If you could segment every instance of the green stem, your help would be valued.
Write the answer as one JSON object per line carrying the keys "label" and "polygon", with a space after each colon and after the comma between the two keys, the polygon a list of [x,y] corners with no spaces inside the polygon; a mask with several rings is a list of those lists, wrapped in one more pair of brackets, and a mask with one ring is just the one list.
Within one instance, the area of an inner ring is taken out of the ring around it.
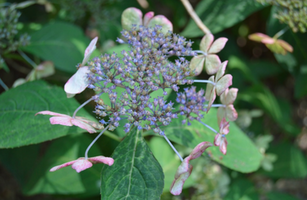
{"label": "green stem", "polygon": [[35,69],[37,67],[36,63],[29,58],[25,53],[20,50],[18,50],[18,52],[31,66]]}
{"label": "green stem", "polygon": [[6,85],[2,80],[0,77],[0,84],[6,91],[10,89],[6,86]]}
{"label": "green stem", "polygon": [[289,28],[289,26],[286,27],[278,32],[272,37],[275,39],[276,39],[283,35]]}
{"label": "green stem", "polygon": [[122,140],[123,139],[118,136],[108,131],[107,131],[103,134],[106,136],[110,138],[115,140],[116,141],[121,142]]}

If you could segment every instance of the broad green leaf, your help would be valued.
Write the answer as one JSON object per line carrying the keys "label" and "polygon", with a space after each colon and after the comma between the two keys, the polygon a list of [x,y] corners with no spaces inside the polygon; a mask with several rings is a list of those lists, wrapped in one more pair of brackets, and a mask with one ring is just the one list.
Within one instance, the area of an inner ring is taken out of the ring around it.
{"label": "broad green leaf", "polygon": [[[159,162],[163,170],[164,175],[165,175],[163,192],[168,192],[170,191],[170,187],[174,179],[177,169],[181,163],[178,157],[164,139],[165,138],[158,137],[154,137],[150,139],[149,146],[158,162]],[[187,180],[184,184],[183,188],[186,188],[192,186],[194,182],[192,178],[193,174],[193,170],[192,173],[191,177],[187,179]]]}
{"label": "broad green leaf", "polygon": [[[48,194],[64,195],[73,194],[81,194],[85,196],[99,195],[99,187],[100,171],[103,164],[96,164],[92,167],[80,173],[78,173],[70,167],[67,167],[54,172],[48,172],[52,167],[70,161],[74,160],[80,157],[84,157],[84,153],[91,140],[87,134],[76,134],[78,135],[64,137],[54,141],[50,144],[40,144],[11,149],[1,149],[0,154],[1,164],[3,164],[17,179],[22,188],[24,194],[29,195],[39,194],[43,193]],[[97,145],[94,145],[90,151],[91,156],[101,155]]]}
{"label": "broad green leaf", "polygon": [[[253,142],[237,127],[235,123],[231,122],[230,125],[230,131],[227,137],[228,144],[227,149],[227,153],[228,154],[224,155],[220,152],[218,147],[210,147],[205,151],[210,155],[212,159],[224,165],[225,166],[234,170],[247,173],[248,172],[256,171],[259,167],[263,157]],[[183,118],[179,117],[178,119],[174,119],[168,126],[162,128],[169,139],[177,143],[188,147],[193,148],[200,143],[204,141],[208,141],[213,143],[215,135],[213,132],[200,123],[196,121],[191,121],[192,125],[190,126],[182,123]],[[217,110],[212,108],[211,108],[209,113],[205,115],[205,119],[202,121],[218,131],[217,118]]]}
{"label": "broad green leaf", "polygon": [[31,33],[31,43],[27,46],[21,48],[22,50],[35,55],[45,60],[52,61],[55,65],[56,68],[66,72],[72,73],[76,72],[76,65],[82,62],[84,54],[86,48],[91,41],[85,36],[80,28],[72,24],[68,23],[55,21],[48,24],[44,26],[39,30]]}
{"label": "broad green leaf", "polygon": [[266,194],[267,200],[299,200],[298,198],[294,197],[294,196],[279,192],[270,192]]}
{"label": "broad green leaf", "polygon": [[[239,22],[244,20],[248,16],[254,12],[265,7],[253,0],[227,0],[223,1],[209,0],[202,0],[198,5],[197,3],[195,10],[197,14],[205,25],[209,28],[212,33],[218,33],[226,28],[230,27]],[[194,20],[190,19],[189,23],[181,34],[186,37],[197,37],[205,35],[198,27],[194,21]]]}
{"label": "broad green leaf", "polygon": [[[74,99],[68,99],[63,89],[56,86],[51,86],[43,81],[36,81],[32,82],[29,82],[0,94],[0,119],[1,123],[0,130],[1,133],[0,138],[0,148],[10,148],[39,143],[64,136],[70,134],[86,132],[84,130],[74,126],[70,127],[59,125],[51,125],[49,121],[50,116],[44,115],[39,115],[35,116],[36,113],[40,111],[48,110],[72,116],[73,112],[80,104]],[[77,116],[87,117],[92,120],[96,120],[83,109],[78,112]]]}
{"label": "broad green leaf", "polygon": [[275,154],[277,156],[277,160],[273,163],[273,170],[269,172],[262,172],[266,175],[270,177],[277,178],[303,178],[307,176],[307,162],[306,158],[303,154],[298,148],[291,144],[287,142],[283,142],[285,143],[280,143],[276,145],[272,145],[267,151],[269,153]]}
{"label": "broad green leaf", "polygon": [[224,200],[258,200],[259,198],[259,196],[256,191],[254,186],[251,182],[247,180],[241,179],[242,180],[237,180],[231,183],[231,185],[229,191],[225,197]]}
{"label": "broad green leaf", "polygon": [[112,156],[114,163],[111,167],[104,166],[101,173],[101,199],[106,200],[120,199],[149,200],[160,199],[163,190],[164,182],[164,175],[161,167],[150,151],[140,132],[135,129],[132,129],[129,134],[118,146],[115,150]]}

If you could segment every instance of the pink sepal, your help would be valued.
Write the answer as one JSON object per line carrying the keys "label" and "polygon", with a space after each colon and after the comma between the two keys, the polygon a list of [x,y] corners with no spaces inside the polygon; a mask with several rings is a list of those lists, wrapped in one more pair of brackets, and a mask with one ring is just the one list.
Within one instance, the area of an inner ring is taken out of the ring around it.
{"label": "pink sepal", "polygon": [[[208,83],[206,89],[205,97],[208,102],[207,111],[207,113],[210,109],[216,97],[216,95],[215,86],[210,83]],[[212,76],[207,80],[214,82],[214,76]]]}
{"label": "pink sepal", "polygon": [[237,96],[238,90],[239,89],[235,88],[228,89],[228,87],[220,97],[221,103],[225,105],[228,105],[233,104]]}
{"label": "pink sepal", "polygon": [[178,168],[176,172],[174,182],[173,180],[172,184],[170,188],[170,192],[174,195],[178,195],[181,194],[183,186],[185,182],[190,175],[192,171],[193,167],[191,164],[190,166],[187,157],[181,164]]}
{"label": "pink sepal", "polygon": [[227,74],[224,76],[217,82],[215,88],[216,86],[216,92],[219,97],[228,87],[232,85],[232,75],[228,74]]}
{"label": "pink sepal", "polygon": [[214,144],[215,146],[219,146],[220,151],[225,155],[226,155],[227,151],[227,145],[228,143],[224,135],[222,135],[218,133],[218,135],[217,133],[214,140]]}
{"label": "pink sepal", "polygon": [[207,53],[213,42],[214,38],[213,34],[206,34],[202,39],[200,43],[200,50]]}
{"label": "pink sepal", "polygon": [[93,157],[86,159],[83,157],[79,158],[76,160],[65,163],[61,165],[56,166],[50,169],[51,172],[55,171],[64,167],[70,166],[71,165],[73,169],[77,171],[78,173],[85,170],[86,169],[90,168],[94,164],[98,163],[102,163],[106,164],[110,166],[113,165],[114,161],[112,158],[101,156],[95,156],[97,157]]}
{"label": "pink sepal", "polygon": [[221,63],[221,62],[218,56],[213,54],[209,54],[206,58],[205,63],[205,69],[208,75],[210,75],[214,74],[219,70]]}
{"label": "pink sepal", "polygon": [[193,150],[189,156],[191,158],[188,160],[192,160],[197,158],[202,155],[202,153],[209,147],[213,145],[209,142],[202,142],[196,146]]}
{"label": "pink sepal", "polygon": [[[81,117],[77,117],[73,118],[70,116],[62,114],[49,111],[41,111],[35,114],[52,115],[56,117],[50,117],[50,123],[53,124],[57,124],[67,126],[72,126],[74,125],[79,127],[89,132],[90,133],[94,133],[96,132],[95,127],[94,127],[90,124],[95,124],[97,123],[93,122]],[[102,128],[98,126],[98,127],[96,126],[97,130],[98,129]]]}
{"label": "pink sepal", "polygon": [[225,117],[223,118],[222,119],[219,125],[220,132],[219,133],[223,135],[227,135],[229,132],[229,122],[226,121]]}
{"label": "pink sepal", "polygon": [[72,125],[71,120],[69,116],[67,117],[52,117],[49,119],[51,124],[57,124],[67,126],[73,126],[73,123]]}
{"label": "pink sepal", "polygon": [[228,63],[227,59],[226,61],[225,61],[219,65],[218,70],[215,76],[215,82],[218,82],[219,79],[222,78],[222,77],[225,73],[226,67]]}
{"label": "pink sepal", "polygon": [[113,165],[114,161],[114,159],[109,157],[99,156],[95,156],[97,157],[92,157],[88,159],[94,164],[97,163],[102,163],[106,164],[110,166]]}
{"label": "pink sepal", "polygon": [[90,73],[89,67],[85,66],[81,67],[77,70],[77,71],[66,83],[64,87],[65,92],[67,93],[67,97],[69,98],[75,96],[73,95],[78,94],[80,93],[86,89],[88,85],[88,81],[87,74]]}
{"label": "pink sepal", "polygon": [[89,124],[88,123],[88,122],[83,121],[79,119],[73,118],[71,118],[71,122],[72,124],[81,128],[88,131],[90,133],[94,133],[96,132],[95,128],[94,128]]}
{"label": "pink sepal", "polygon": [[236,120],[238,116],[237,112],[232,104],[228,105],[226,107],[226,115],[229,120],[230,121],[234,121]]}
{"label": "pink sepal", "polygon": [[213,54],[215,54],[219,52],[225,47],[226,43],[228,40],[227,38],[221,37],[223,38],[218,38],[218,39],[214,41],[209,50],[208,53]]}
{"label": "pink sepal", "polygon": [[81,173],[80,172],[85,170],[91,167],[92,167],[93,164],[88,160],[87,160],[84,158],[80,158],[76,160],[77,161],[73,163],[71,167],[75,170],[76,170],[77,173]]}
{"label": "pink sepal", "polygon": [[76,160],[65,163],[61,165],[56,166],[51,168],[50,171],[52,172],[57,170],[71,165],[77,161],[74,161]]}
{"label": "pink sepal", "polygon": [[157,15],[155,16],[151,19],[149,21],[147,25],[149,27],[156,27],[154,26],[158,25],[162,26],[162,31],[163,33],[167,33],[169,31],[173,31],[173,26],[172,24],[165,16],[161,15]]}
{"label": "pink sepal", "polygon": [[153,17],[154,16],[154,12],[150,11],[152,12],[148,12],[144,15],[143,24],[145,26],[147,26],[149,22]]}
{"label": "pink sepal", "polygon": [[86,49],[84,54],[84,58],[82,62],[81,66],[84,66],[87,62],[89,60],[90,56],[95,49],[96,49],[96,45],[98,40],[98,37],[95,37],[90,43],[88,47]]}
{"label": "pink sepal", "polygon": [[136,25],[138,27],[139,25],[143,25],[143,21],[142,18],[143,16],[142,11],[137,8],[131,7],[126,9],[125,9],[122,14],[121,19],[122,28],[128,30],[129,32],[132,28],[132,25]]}
{"label": "pink sepal", "polygon": [[266,35],[262,33],[255,33],[248,36],[249,39],[254,41],[259,42],[266,44],[273,44],[275,41],[275,39],[270,37],[271,36]]}
{"label": "pink sepal", "polygon": [[203,55],[199,55],[194,57],[193,57],[190,62],[190,66],[189,66],[191,70],[192,73],[193,71],[193,76],[197,76],[198,75],[202,72],[204,64],[205,58]]}

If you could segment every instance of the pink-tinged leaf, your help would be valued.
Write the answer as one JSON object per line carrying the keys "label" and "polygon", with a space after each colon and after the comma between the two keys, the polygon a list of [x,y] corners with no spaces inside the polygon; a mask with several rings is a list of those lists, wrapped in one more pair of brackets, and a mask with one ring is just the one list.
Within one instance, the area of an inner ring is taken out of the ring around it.
{"label": "pink-tinged leaf", "polygon": [[206,34],[202,39],[200,43],[200,50],[207,53],[213,42],[214,38],[213,34]]}
{"label": "pink-tinged leaf", "polygon": [[232,104],[228,105],[226,107],[226,117],[227,117],[229,121],[234,121],[236,120],[238,116],[237,112]]}
{"label": "pink-tinged leaf", "polygon": [[156,27],[154,26],[158,25],[162,26],[162,31],[164,34],[168,32],[169,31],[173,31],[173,27],[172,23],[164,16],[162,15],[159,15],[155,16],[149,21],[147,26],[150,27]]}
{"label": "pink-tinged leaf", "polygon": [[143,25],[146,26],[147,26],[149,21],[153,18],[154,14],[154,12],[147,12],[144,16]]}
{"label": "pink-tinged leaf", "polygon": [[283,40],[277,40],[277,42],[281,47],[287,51],[292,53],[293,52],[293,48],[290,44]]}
{"label": "pink-tinged leaf", "polygon": [[213,54],[215,54],[219,52],[224,48],[226,43],[228,40],[227,38],[221,37],[223,38],[218,38],[218,39],[214,41],[209,50],[208,53]]}
{"label": "pink-tinged leaf", "polygon": [[65,92],[67,93],[67,96],[71,97],[75,95],[80,93],[86,89],[88,85],[88,81],[87,74],[91,72],[87,66],[83,66],[85,67],[80,67],[76,73],[68,80],[64,87]]}
{"label": "pink-tinged leaf", "polygon": [[255,33],[248,36],[249,39],[254,41],[259,42],[266,44],[273,44],[275,41],[275,39],[274,39],[269,36],[262,33]]}
{"label": "pink-tinged leaf", "polygon": [[95,156],[97,157],[92,157],[88,159],[94,164],[99,163],[101,163],[106,164],[110,166],[112,166],[114,162],[114,159],[109,157],[99,156]]}
{"label": "pink-tinged leaf", "polygon": [[50,123],[53,124],[55,124],[67,126],[71,126],[73,125],[71,121],[71,117],[51,117],[50,119]]}
{"label": "pink-tinged leaf", "polygon": [[228,87],[232,85],[232,75],[228,74],[227,74],[221,78],[216,84],[216,92],[219,97]]}
{"label": "pink-tinged leaf", "polygon": [[226,67],[228,63],[227,59],[225,62],[224,60],[224,62],[220,64],[219,68],[216,74],[215,81],[215,82],[219,82],[218,81],[225,73]]}
{"label": "pink-tinged leaf", "polygon": [[96,45],[98,40],[98,37],[95,37],[90,43],[88,47],[86,49],[84,54],[84,58],[82,62],[81,66],[84,66],[87,62],[89,60],[90,56],[95,49],[96,49]]}
{"label": "pink-tinged leaf", "polygon": [[199,144],[193,149],[193,150],[189,156],[190,158],[190,160],[196,159],[196,158],[200,157],[207,148],[212,146],[213,145],[209,142],[203,142]]}
{"label": "pink-tinged leaf", "polygon": [[190,66],[189,66],[193,75],[193,76],[197,76],[198,75],[202,72],[204,65],[205,58],[204,55],[199,55],[197,56],[196,56],[191,59]]}
{"label": "pink-tinged leaf", "polygon": [[72,168],[78,173],[87,169],[91,167],[92,167],[93,164],[88,160],[87,160],[84,158],[80,158],[76,160],[77,161],[72,164]]}
{"label": "pink-tinged leaf", "polygon": [[171,186],[170,191],[173,195],[177,195],[181,194],[184,183],[190,175],[192,171],[193,168],[191,164],[190,166],[187,159],[184,159],[184,160],[178,168],[178,169],[176,172],[174,181],[173,181]]}
{"label": "pink-tinged leaf", "polygon": [[71,118],[71,120],[70,120],[72,124],[81,128],[89,132],[90,133],[94,133],[96,132],[95,128],[94,128],[90,125],[89,124],[78,119]]}
{"label": "pink-tinged leaf", "polygon": [[210,75],[214,74],[218,71],[221,64],[221,62],[218,56],[216,55],[207,55],[205,61],[205,69],[208,75]]}
{"label": "pink-tinged leaf", "polygon": [[122,14],[121,18],[122,28],[128,30],[129,32],[132,28],[132,25],[136,25],[138,27],[139,25],[143,25],[143,21],[142,18],[143,14],[142,13],[139,9],[132,7],[125,9]]}

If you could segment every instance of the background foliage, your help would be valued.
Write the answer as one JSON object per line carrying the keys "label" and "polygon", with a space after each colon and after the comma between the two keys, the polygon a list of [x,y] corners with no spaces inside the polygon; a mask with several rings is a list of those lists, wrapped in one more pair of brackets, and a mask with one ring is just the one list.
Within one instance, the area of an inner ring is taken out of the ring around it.
{"label": "background foliage", "polygon": [[[227,37],[229,40],[220,55],[221,60],[229,60],[227,72],[233,75],[233,86],[239,89],[238,97],[234,104],[240,116],[238,120],[230,125],[229,142],[227,156],[222,155],[217,148],[209,148],[200,159],[193,160],[194,171],[185,184],[182,196],[174,197],[169,192],[169,188],[180,162],[164,141],[150,132],[132,132],[127,136],[119,129],[102,137],[90,152],[96,154],[112,155],[115,160],[114,167],[127,170],[136,168],[127,179],[120,182],[121,174],[110,174],[107,166],[96,165],[92,168],[78,174],[68,168],[52,173],[48,172],[51,167],[81,156],[94,135],[81,134],[82,129],[49,124],[48,116],[34,116],[40,110],[50,110],[70,115],[78,105],[94,94],[89,90],[73,99],[67,99],[62,86],[76,70],[75,65],[81,61],[84,50],[93,36],[99,36],[98,50],[94,51],[94,57],[103,53],[119,52],[127,46],[114,43],[115,39],[121,35],[120,15],[124,9],[133,6],[142,9],[143,13],[150,11],[164,15],[173,22],[175,32],[193,40],[193,45],[196,50],[203,34],[178,0],[148,0],[148,8],[142,8],[135,0],[102,0],[92,1],[62,0],[44,0],[25,4],[15,1],[0,1],[0,54],[0,78],[9,87],[0,87],[0,199],[100,199],[100,185],[106,191],[102,199],[115,199],[110,191],[114,188],[125,189],[125,182],[133,177],[136,181],[147,176],[145,184],[132,190],[138,195],[144,195],[139,199],[146,199],[148,195],[159,199],[159,192],[163,192],[161,199],[260,199],[277,200],[307,199],[306,187],[307,165],[306,155],[307,151],[307,88],[307,48],[304,44],[307,33],[287,31],[279,38],[286,41],[293,46],[294,51],[285,55],[271,53],[263,44],[248,40],[248,34],[259,32],[272,36],[282,29],[288,26],[289,20],[284,23],[275,18],[280,9],[277,1],[235,0],[195,0],[191,2],[200,18],[216,37]],[[214,134],[201,125],[183,126],[179,119],[165,128],[165,132],[183,155],[188,155],[193,147],[200,142],[213,140]],[[17,87],[12,87],[16,79],[23,78],[44,61],[51,61],[55,68],[55,74],[43,79],[25,83]],[[204,121],[217,130],[216,112],[213,108]],[[92,114],[93,104],[80,111],[80,115],[95,118]],[[151,194],[145,193],[147,186],[154,189]],[[208,78],[203,72],[199,77]],[[205,85],[196,84],[199,89]],[[172,93],[168,99],[175,99]],[[152,152],[154,156],[144,156]],[[127,152],[127,147],[134,149]],[[100,175],[105,174],[100,182]]]}

